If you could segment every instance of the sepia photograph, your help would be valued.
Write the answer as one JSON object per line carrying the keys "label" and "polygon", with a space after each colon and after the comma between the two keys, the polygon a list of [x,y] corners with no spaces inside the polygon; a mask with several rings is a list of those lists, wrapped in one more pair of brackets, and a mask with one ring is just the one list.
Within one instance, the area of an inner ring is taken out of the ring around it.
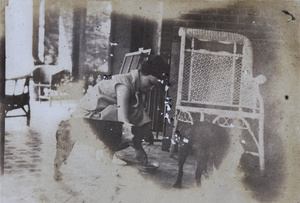
{"label": "sepia photograph", "polygon": [[0,0],[0,203],[73,203],[82,202],[150,203],[154,202],[255,203],[271,203],[300,202],[300,24],[300,0],[110,0]]}

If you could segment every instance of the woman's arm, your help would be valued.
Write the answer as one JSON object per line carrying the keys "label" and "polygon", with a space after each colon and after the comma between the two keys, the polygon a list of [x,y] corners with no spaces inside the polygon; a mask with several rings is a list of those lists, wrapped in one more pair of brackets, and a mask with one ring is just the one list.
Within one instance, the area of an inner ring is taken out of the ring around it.
{"label": "woman's arm", "polygon": [[133,139],[134,135],[132,133],[132,126],[133,126],[130,122],[128,116],[129,118],[129,110],[130,94],[130,90],[124,85],[117,85],[116,87],[117,101],[118,115],[118,119],[119,121],[124,123],[122,128],[122,143],[123,143],[127,142],[128,144],[133,146]]}
{"label": "woman's arm", "polygon": [[129,123],[130,123],[129,118],[129,112],[130,94],[130,90],[124,85],[117,85],[116,88],[117,99],[118,115],[118,119],[120,122]]}

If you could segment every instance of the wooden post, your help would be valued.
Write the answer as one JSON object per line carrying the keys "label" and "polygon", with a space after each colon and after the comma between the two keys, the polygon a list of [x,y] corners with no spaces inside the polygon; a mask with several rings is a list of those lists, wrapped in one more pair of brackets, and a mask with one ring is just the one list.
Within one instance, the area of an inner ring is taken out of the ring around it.
{"label": "wooden post", "polygon": [[0,0],[1,4],[0,5],[0,174],[3,175],[4,171],[4,164],[5,134],[5,111],[3,103],[4,103],[5,95],[5,6],[7,5],[7,1],[5,0]]}
{"label": "wooden post", "polygon": [[72,76],[73,76],[75,80],[82,79],[84,75],[84,70],[83,70],[85,59],[85,29],[87,10],[87,1],[79,1],[82,2],[80,5],[75,4],[74,6],[73,17],[73,40],[72,61]]}

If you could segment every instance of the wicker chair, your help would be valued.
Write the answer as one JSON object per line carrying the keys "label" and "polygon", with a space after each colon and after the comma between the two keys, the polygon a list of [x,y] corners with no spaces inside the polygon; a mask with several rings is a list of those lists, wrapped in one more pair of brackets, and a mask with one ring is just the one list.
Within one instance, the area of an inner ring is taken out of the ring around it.
{"label": "wicker chair", "polygon": [[[265,166],[264,151],[264,106],[262,97],[259,90],[259,85],[263,84],[266,80],[265,76],[260,75],[253,79],[252,70],[252,48],[250,40],[244,36],[239,34],[224,32],[198,29],[180,28],[179,33],[181,37],[179,66],[177,99],[175,112],[174,130],[172,135],[170,155],[173,156],[176,143],[175,133],[178,121],[185,122],[194,123],[192,114],[196,114],[200,115],[200,121],[209,118],[211,122],[220,126],[230,128],[234,127],[247,130],[250,134],[257,148],[256,150],[246,152],[258,157],[260,170],[264,171]],[[252,124],[255,122],[259,124]]]}

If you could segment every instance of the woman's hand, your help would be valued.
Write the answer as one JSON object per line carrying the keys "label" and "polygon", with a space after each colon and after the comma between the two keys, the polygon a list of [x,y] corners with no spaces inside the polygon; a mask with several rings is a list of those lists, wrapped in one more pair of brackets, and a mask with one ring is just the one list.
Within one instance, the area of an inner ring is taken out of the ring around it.
{"label": "woman's hand", "polygon": [[132,127],[133,125],[129,123],[124,123],[122,127],[122,143],[127,143],[131,146],[133,146],[133,141],[134,135],[132,133]]}

